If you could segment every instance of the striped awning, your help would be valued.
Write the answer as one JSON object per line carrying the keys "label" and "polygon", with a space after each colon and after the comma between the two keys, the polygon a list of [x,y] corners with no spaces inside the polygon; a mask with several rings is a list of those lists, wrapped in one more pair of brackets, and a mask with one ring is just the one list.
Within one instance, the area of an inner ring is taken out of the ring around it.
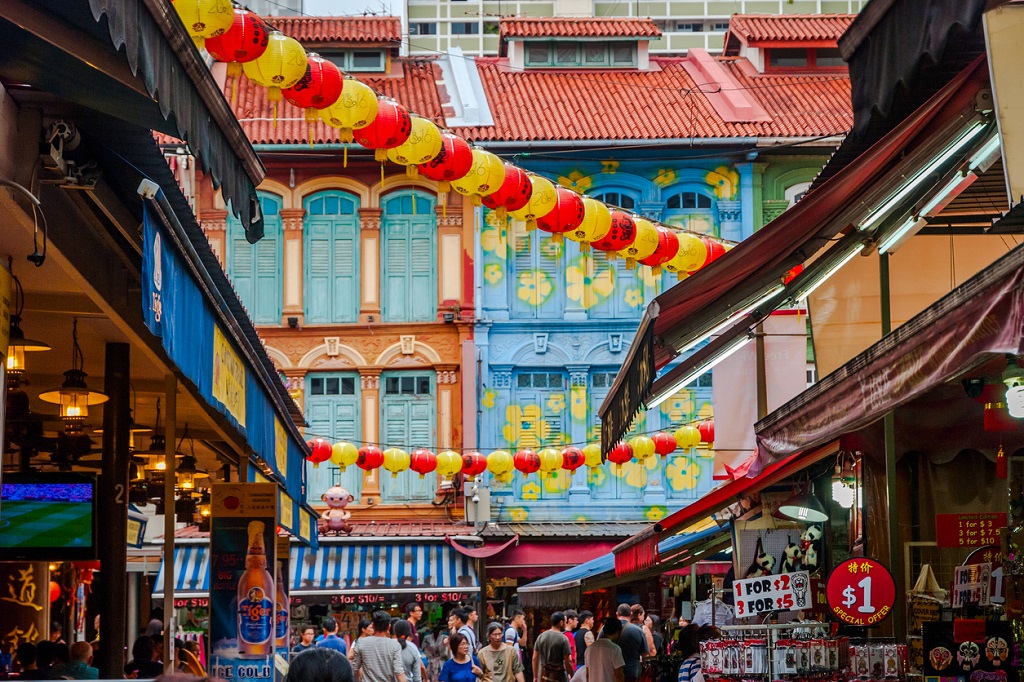
{"label": "striped awning", "polygon": [[[446,543],[374,543],[346,544],[321,546],[316,550],[303,546],[292,547],[290,555],[290,574],[291,594],[297,596],[328,593],[332,595],[377,593],[401,594],[474,591],[479,589],[475,560],[459,553]],[[179,546],[175,551],[175,597],[207,597],[209,589],[209,544]],[[162,598],[164,566],[163,562],[154,585],[154,598]]]}

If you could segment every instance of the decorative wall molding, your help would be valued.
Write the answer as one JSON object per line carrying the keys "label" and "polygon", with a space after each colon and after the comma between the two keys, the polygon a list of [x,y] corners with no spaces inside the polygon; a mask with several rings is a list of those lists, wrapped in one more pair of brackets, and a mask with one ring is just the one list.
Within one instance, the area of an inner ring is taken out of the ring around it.
{"label": "decorative wall molding", "polygon": [[402,335],[400,338],[401,353],[404,355],[413,355],[415,352],[415,348],[416,340],[415,335]]}
{"label": "decorative wall molding", "polygon": [[361,374],[360,378],[361,380],[361,388],[364,390],[379,390],[380,382],[380,374]]}
{"label": "decorative wall molding", "polygon": [[303,223],[305,214],[305,210],[301,208],[287,208],[280,211],[282,222],[282,226],[285,231],[302,231],[304,225]]}
{"label": "decorative wall molding", "polygon": [[505,389],[511,388],[512,379],[511,379],[512,375],[510,371],[492,371],[490,375],[491,379],[490,383],[494,388]]}
{"label": "decorative wall molding", "polygon": [[202,213],[201,227],[207,232],[222,232],[226,231],[226,220],[228,215],[226,210],[212,209],[205,209]]}
{"label": "decorative wall molding", "polygon": [[379,231],[381,228],[382,209],[378,208],[364,207],[359,209],[360,221],[360,228],[364,230],[374,230]]}
{"label": "decorative wall molding", "polygon": [[437,385],[452,385],[457,383],[457,372],[454,370],[438,370],[436,373]]}

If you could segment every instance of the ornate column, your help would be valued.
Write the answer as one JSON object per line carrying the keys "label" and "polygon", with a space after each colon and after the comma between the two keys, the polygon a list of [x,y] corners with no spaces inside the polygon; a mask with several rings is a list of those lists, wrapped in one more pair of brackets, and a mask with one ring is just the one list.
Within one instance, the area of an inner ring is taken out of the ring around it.
{"label": "ornate column", "polygon": [[[362,425],[363,441],[373,444],[379,442],[380,407],[379,402],[381,368],[360,368],[361,389],[363,421]],[[362,496],[364,503],[375,505],[381,503],[380,484],[380,468],[364,473]]]}
{"label": "ornate column", "polygon": [[203,211],[203,217],[201,225],[214,252],[224,269],[226,270],[226,225],[227,211],[222,209],[207,209]]}
{"label": "ornate column", "polygon": [[[569,400],[570,422],[570,440],[574,443],[587,443],[587,419],[589,404],[588,390],[589,366],[581,365],[566,366],[570,376],[570,393]],[[573,474],[569,495],[569,501],[571,505],[590,503],[590,490],[587,484],[588,467],[584,466],[576,470]]]}
{"label": "ornate column", "polygon": [[282,325],[287,325],[287,317],[298,317],[300,325],[303,321],[304,306],[303,294],[304,267],[303,240],[303,222],[305,210],[300,208],[281,209],[283,236],[283,265],[282,269],[284,290],[283,294]]}
{"label": "ornate column", "polygon": [[442,206],[435,206],[438,236],[438,313],[451,312],[452,307],[462,308],[464,288],[464,268],[462,227],[463,223],[461,210],[449,210]]}
{"label": "ornate column", "polygon": [[763,206],[763,217],[765,226],[780,216],[789,206],[789,201],[785,199],[774,199],[772,200],[765,200],[762,202]]}
{"label": "ornate column", "polygon": [[436,365],[437,401],[437,418],[438,448],[447,449],[453,447],[453,418],[455,386],[458,380],[458,364]]}
{"label": "ornate column", "polygon": [[305,368],[289,368],[282,371],[286,379],[286,385],[289,395],[304,413],[304,401],[305,379],[308,370]]}
{"label": "ornate column", "polygon": [[744,218],[746,213],[742,207],[742,202],[734,200],[721,200],[717,201],[720,234],[722,238],[739,242],[745,237]]}
{"label": "ornate column", "polygon": [[360,208],[360,234],[361,272],[360,291],[360,322],[373,322],[379,320],[381,307],[380,296],[380,270],[381,238],[380,231],[382,210],[378,208]]}
{"label": "ornate column", "polygon": [[[490,370],[488,387],[495,392],[494,402],[495,408],[499,409],[492,433],[483,437],[485,442],[494,443],[494,449],[507,449],[514,454],[514,450],[504,439],[502,435],[502,422],[505,413],[498,408],[509,406],[511,398],[512,374],[512,365],[491,365]],[[489,476],[489,483],[492,495],[511,497],[513,493],[513,487],[511,483],[507,484],[498,483],[493,476]]]}

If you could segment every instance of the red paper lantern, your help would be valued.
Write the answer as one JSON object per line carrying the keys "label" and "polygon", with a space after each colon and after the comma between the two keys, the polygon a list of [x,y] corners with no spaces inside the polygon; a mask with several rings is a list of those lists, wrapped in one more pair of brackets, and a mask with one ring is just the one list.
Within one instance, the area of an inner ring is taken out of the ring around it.
{"label": "red paper lantern", "polygon": [[655,445],[655,452],[662,457],[669,455],[677,449],[677,443],[674,435],[664,432],[659,432],[653,435],[652,439]]}
{"label": "red paper lantern", "polygon": [[383,464],[384,458],[382,450],[375,446],[370,445],[360,448],[356,464],[360,468],[366,471],[371,471],[378,468]]}
{"label": "red paper lantern", "polygon": [[410,115],[406,108],[393,100],[381,98],[378,104],[377,116],[368,126],[354,131],[353,135],[356,142],[366,148],[375,150],[375,160],[382,162],[386,160],[386,150],[397,147],[407,141],[412,131],[412,123]]}
{"label": "red paper lantern", "polygon": [[710,444],[714,443],[714,419],[709,419],[700,422],[696,425],[701,437],[701,442]]}
{"label": "red paper lantern", "polygon": [[319,464],[330,459],[332,452],[332,447],[330,442],[322,438],[316,438],[306,443],[310,449],[310,453],[306,459],[314,464],[314,468],[318,468]]}
{"label": "red paper lantern", "polygon": [[52,603],[56,601],[60,598],[61,592],[61,588],[59,584],[54,581],[49,581],[49,602]]}
{"label": "red paper lantern", "polygon": [[227,63],[227,73],[234,78],[232,101],[235,99],[237,80],[242,74],[241,64],[259,58],[267,50],[269,30],[259,15],[248,10],[235,7],[234,12],[233,24],[225,33],[205,40],[205,49],[215,60]]}
{"label": "red paper lantern", "polygon": [[284,98],[292,104],[305,110],[305,120],[311,125],[320,119],[318,111],[336,102],[342,91],[344,83],[343,76],[336,65],[314,53],[308,53],[307,58],[307,66],[305,74],[295,85],[282,91]]}
{"label": "red paper lantern", "polygon": [[653,268],[653,274],[657,275],[661,274],[662,270],[661,266],[675,257],[679,250],[680,246],[679,239],[675,232],[666,228],[657,226],[658,240],[658,244],[653,253],[649,256],[639,261],[641,264],[649,266]]}
{"label": "red paper lantern", "polygon": [[601,239],[592,243],[593,248],[607,252],[609,261],[616,257],[617,252],[631,245],[636,238],[637,231],[635,223],[630,215],[622,211],[615,210],[611,212],[611,227],[606,235]]}
{"label": "red paper lantern", "polygon": [[563,449],[561,454],[563,459],[562,468],[569,472],[573,472],[580,468],[585,462],[585,456],[581,449],[570,446]]}
{"label": "red paper lantern", "polygon": [[439,183],[438,194],[447,194],[450,190],[450,182],[465,177],[470,171],[473,161],[472,150],[468,143],[460,137],[448,132],[443,132],[441,151],[431,160],[418,166],[419,173],[425,177]]}
{"label": "red paper lantern", "polygon": [[421,479],[426,475],[435,471],[437,466],[437,459],[435,454],[429,450],[421,448],[414,450],[411,454],[410,469],[418,474]]}
{"label": "red paper lantern", "polygon": [[802,273],[804,268],[803,264],[799,264],[793,268],[786,273],[783,277],[783,284],[788,284],[794,279],[801,273]]}
{"label": "red paper lantern", "polygon": [[462,473],[468,476],[477,476],[486,471],[487,465],[487,460],[480,452],[470,451],[462,454],[463,467],[462,468]]}
{"label": "red paper lantern", "polygon": [[550,212],[537,219],[537,228],[552,233],[554,242],[562,242],[564,233],[573,231],[581,225],[585,216],[585,207],[582,197],[574,191],[564,187],[556,186],[556,205]]}
{"label": "red paper lantern", "polygon": [[532,191],[532,184],[527,173],[513,164],[503,163],[505,174],[504,179],[498,190],[481,198],[484,206],[496,211],[500,221],[506,221],[508,212],[519,210],[526,206],[530,199]]}
{"label": "red paper lantern", "polygon": [[701,266],[701,268],[705,267],[725,254],[727,251],[725,247],[721,242],[708,238],[700,238],[707,250],[707,254],[704,262]]}
{"label": "red paper lantern", "polygon": [[632,460],[633,454],[632,447],[627,443],[618,443],[608,454],[607,459],[618,467]]}
{"label": "red paper lantern", "polygon": [[539,454],[528,448],[516,452],[513,458],[513,466],[526,476],[539,470],[540,466],[540,459]]}

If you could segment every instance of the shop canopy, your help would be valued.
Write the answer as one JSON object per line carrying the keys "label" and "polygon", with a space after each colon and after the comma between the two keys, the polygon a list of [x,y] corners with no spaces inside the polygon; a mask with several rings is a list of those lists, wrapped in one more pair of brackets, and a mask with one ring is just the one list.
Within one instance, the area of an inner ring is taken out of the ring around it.
{"label": "shop canopy", "polygon": [[[989,83],[984,58],[978,58],[895,128],[805,196],[800,202],[717,260],[656,298],[647,308],[622,370],[600,409],[603,448],[606,452],[620,439],[639,410],[654,399],[675,392],[686,378],[701,372],[730,351],[749,334],[749,330],[777,308],[802,298],[869,242],[881,239],[891,233],[894,216],[909,209],[929,191],[930,183],[919,181],[925,173],[949,173],[995,135],[976,112],[976,96]],[[697,347],[716,334],[716,338],[657,379],[656,372],[679,355]],[[945,158],[952,140],[962,140],[970,133],[971,139]],[[797,265],[805,265],[802,273],[784,284],[784,277]],[[929,168],[939,158],[945,159],[941,168]],[[833,241],[831,248],[819,255]]]}
{"label": "shop canopy", "polygon": [[557,608],[580,605],[583,593],[612,586],[659,575],[664,572],[692,564],[721,550],[730,541],[727,529],[715,526],[702,531],[677,535],[668,538],[659,543],[658,552],[663,561],[654,571],[633,573],[625,577],[616,574],[614,557],[611,553],[518,588],[519,603],[524,606]]}
{"label": "shop canopy", "polygon": [[762,468],[753,463],[748,474],[715,488],[693,503],[652,525],[621,543],[613,550],[615,575],[623,576],[657,567],[667,571],[663,554],[664,539],[710,517],[740,499],[776,484],[827,457],[836,455],[839,445],[834,442],[812,451],[794,454]]}
{"label": "shop canopy", "polygon": [[[362,596],[382,595],[402,595],[417,601],[456,601],[470,598],[480,591],[475,560],[457,552],[446,543],[392,543],[364,542],[357,543],[321,544],[318,550],[294,545],[290,550],[290,596],[354,596],[359,603],[377,603],[357,599]],[[175,548],[175,596],[186,598],[209,596],[210,549],[208,544],[191,544]],[[163,563],[154,585],[157,590],[153,597],[161,599],[164,567]]]}

